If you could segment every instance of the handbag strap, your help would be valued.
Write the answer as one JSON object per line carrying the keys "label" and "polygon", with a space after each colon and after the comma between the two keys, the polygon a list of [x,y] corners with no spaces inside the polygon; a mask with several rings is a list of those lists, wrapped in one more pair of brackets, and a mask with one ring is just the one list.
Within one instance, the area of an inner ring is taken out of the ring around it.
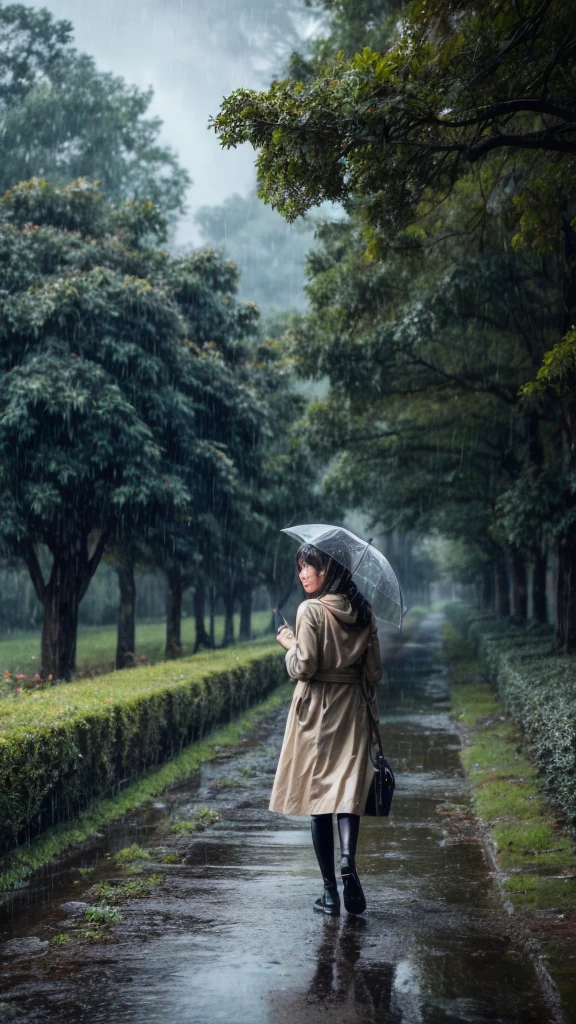
{"label": "handbag strap", "polygon": [[369,725],[373,741],[377,746],[380,754],[384,759],[384,751],[379,727],[379,723],[372,709],[371,703],[374,699],[376,695],[376,690],[374,685],[368,682],[367,673],[367,663],[368,649],[372,641],[369,641],[363,653],[361,664],[361,677],[360,684],[367,708],[369,721]]}

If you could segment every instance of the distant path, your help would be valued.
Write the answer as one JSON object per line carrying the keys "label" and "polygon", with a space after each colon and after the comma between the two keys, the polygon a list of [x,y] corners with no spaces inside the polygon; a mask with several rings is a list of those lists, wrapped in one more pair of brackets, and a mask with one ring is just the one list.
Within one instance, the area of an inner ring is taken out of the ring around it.
{"label": "distant path", "polygon": [[531,962],[513,936],[513,921],[502,910],[467,802],[466,784],[458,760],[459,741],[448,714],[446,670],[431,663],[438,646],[440,615],[428,615],[396,666],[389,695],[380,695],[386,749],[398,775],[391,820],[363,819],[358,861],[369,904],[364,918],[325,919],[311,910],[320,889],[307,818],[283,818],[266,810],[287,709],[270,715],[236,753],[205,765],[201,778],[180,786],[169,795],[169,811],[178,818],[188,817],[201,805],[219,810],[221,821],[197,837],[178,837],[161,832],[167,810],[160,808],[122,822],[76,863],[87,866],[103,854],[135,842],[185,856],[187,863],[145,865],[165,877],[152,896],[123,904],[123,922],[113,926],[109,943],[45,949],[44,942],[59,931],[74,935],[76,916],[57,907],[69,900],[82,900],[87,885],[119,873],[102,858],[92,880],[74,885],[79,873],[67,870],[15,898],[3,912],[1,941],[23,936],[41,941],[22,945],[23,955],[5,957],[0,989],[6,1012],[0,1021],[109,1024],[308,1024],[484,1022],[545,1022],[559,1020]]}

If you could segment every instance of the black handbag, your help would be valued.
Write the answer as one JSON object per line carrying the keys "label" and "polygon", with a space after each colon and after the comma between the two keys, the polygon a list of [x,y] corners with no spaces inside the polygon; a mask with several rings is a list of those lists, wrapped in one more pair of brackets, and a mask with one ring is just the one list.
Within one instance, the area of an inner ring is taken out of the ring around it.
{"label": "black handbag", "polygon": [[389,816],[395,785],[395,778],[391,765],[385,757],[378,722],[371,708],[371,701],[375,695],[375,689],[369,685],[366,676],[366,651],[362,665],[362,676],[361,685],[368,713],[371,736],[371,748],[370,755],[374,771],[373,777],[368,794],[364,814],[370,816]]}

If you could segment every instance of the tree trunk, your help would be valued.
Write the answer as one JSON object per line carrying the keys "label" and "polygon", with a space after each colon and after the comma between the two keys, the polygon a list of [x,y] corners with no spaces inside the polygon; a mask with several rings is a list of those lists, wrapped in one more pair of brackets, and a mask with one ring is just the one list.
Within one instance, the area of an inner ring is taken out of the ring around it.
{"label": "tree trunk", "polygon": [[70,681],[76,668],[76,639],[77,635],[79,598],[78,593],[78,576],[75,562],[55,561],[52,568],[51,576],[45,590],[44,613],[41,644],[42,660],[41,678],[46,679]]}
{"label": "tree trunk", "polygon": [[23,539],[16,552],[25,559],[37,596],[44,609],[41,646],[42,657],[41,678],[55,680],[70,680],[76,668],[76,648],[79,605],[100,562],[107,540],[107,532],[103,530],[92,555],[88,556],[88,537],[78,537],[74,550],[68,550],[65,554],[52,552],[53,560],[49,581],[45,582],[33,541],[28,538]]}
{"label": "tree trunk", "polygon": [[572,523],[566,533],[559,539],[558,548],[557,618],[556,629],[556,642],[558,650],[563,653],[576,653],[576,523]]}
{"label": "tree trunk", "polygon": [[196,652],[202,648],[211,649],[214,645],[210,634],[206,631],[205,624],[205,611],[206,595],[204,578],[200,578],[196,584],[194,596],[195,634],[196,632],[194,651]]}
{"label": "tree trunk", "polygon": [[511,613],[512,617],[521,622],[525,622],[527,618],[527,601],[528,595],[526,559],[523,553],[517,549],[513,549],[511,553],[510,566],[511,564],[511,578],[512,590]]}
{"label": "tree trunk", "polygon": [[[556,644],[558,651],[564,653],[576,653],[576,523],[572,522],[565,533],[558,539],[558,562]],[[562,332],[563,338],[575,322],[576,306],[576,262],[573,257],[576,234],[571,223],[571,217],[567,216],[564,221],[565,262],[564,266]],[[576,415],[576,374],[573,370],[563,380],[565,391],[573,397],[562,409],[560,418],[563,460],[569,474],[576,470],[576,439],[574,427]],[[575,505],[573,492],[570,487],[566,496],[567,511]]]}
{"label": "tree trunk", "polygon": [[483,570],[481,578],[480,599],[480,606],[482,610],[491,611],[494,609],[495,599],[495,582],[494,573],[489,565],[486,565]]}
{"label": "tree trunk", "polygon": [[251,632],[252,600],[252,591],[248,589],[241,591],[240,598],[240,616],[239,641],[250,641],[252,637]]}
{"label": "tree trunk", "polygon": [[181,566],[177,564],[167,571],[167,581],[168,585],[167,594],[166,623],[166,642],[165,655],[167,659],[179,657],[182,653],[181,636],[182,597],[183,589]]}
{"label": "tree trunk", "polygon": [[234,643],[235,639],[234,634],[234,596],[230,593],[224,593],[224,633],[222,645],[224,647]]}
{"label": "tree trunk", "polygon": [[117,567],[120,595],[119,599],[116,654],[116,669],[121,669],[133,666],[135,658],[135,614],[136,588],[134,574],[134,561],[129,555],[121,560]]}
{"label": "tree trunk", "polygon": [[268,584],[267,589],[272,609],[269,626],[269,631],[275,634],[277,629],[276,622],[276,614],[274,609],[278,607],[277,598],[277,590]]}
{"label": "tree trunk", "polygon": [[215,615],[216,597],[214,587],[210,584],[209,591],[209,635],[212,648],[215,648]]}
{"label": "tree trunk", "polygon": [[506,562],[503,556],[497,556],[494,566],[496,601],[496,614],[504,616],[510,616],[510,605],[509,582]]}
{"label": "tree trunk", "polygon": [[544,623],[548,622],[546,588],[547,564],[547,557],[546,553],[539,553],[534,560],[532,574],[532,619],[538,622]]}

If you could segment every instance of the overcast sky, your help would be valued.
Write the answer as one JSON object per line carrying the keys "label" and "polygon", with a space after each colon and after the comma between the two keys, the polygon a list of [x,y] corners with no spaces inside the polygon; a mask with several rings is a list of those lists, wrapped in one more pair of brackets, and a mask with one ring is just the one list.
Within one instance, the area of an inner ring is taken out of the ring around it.
{"label": "overcast sky", "polygon": [[254,181],[254,152],[248,145],[236,150],[223,150],[207,124],[209,116],[217,113],[222,97],[239,86],[262,88],[281,69],[282,53],[290,52],[298,38],[310,37],[316,23],[300,0],[214,0],[49,0],[45,2],[27,2],[28,7],[46,6],[54,16],[74,22],[76,47],[93,55],[101,69],[120,74],[129,82],[144,87],[151,85],[156,93],[151,110],[165,122],[163,140],[173,146],[194,181],[189,197],[189,213],[179,227],[176,243],[197,242],[199,236],[192,217],[198,206],[219,203],[233,191],[245,195]]}

